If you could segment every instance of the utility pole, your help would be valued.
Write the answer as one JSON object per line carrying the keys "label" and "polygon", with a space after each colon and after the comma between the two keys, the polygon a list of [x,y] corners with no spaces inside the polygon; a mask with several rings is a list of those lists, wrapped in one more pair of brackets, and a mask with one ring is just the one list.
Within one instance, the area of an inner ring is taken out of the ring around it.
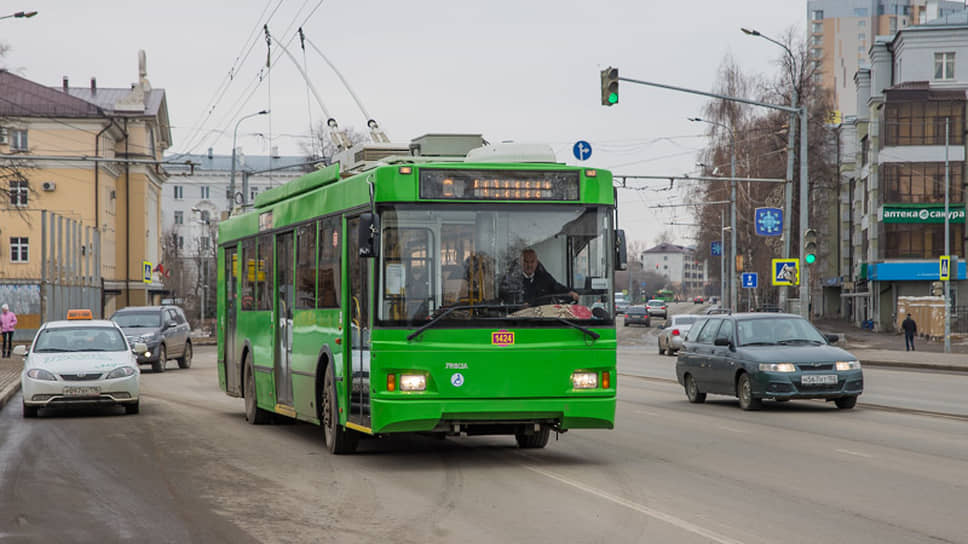
{"label": "utility pole", "polygon": [[[946,116],[945,121],[945,205],[944,220],[945,242],[945,254],[949,259],[949,273],[948,278],[944,282],[945,291],[944,300],[945,310],[944,317],[945,321],[944,338],[944,349],[945,353],[950,353],[951,348],[950,343],[950,337],[951,331],[950,326],[950,305],[951,301],[950,290],[950,279],[952,272],[950,262],[949,207],[949,188],[950,184],[949,167],[949,130],[950,118]],[[957,279],[957,268],[952,271]]]}

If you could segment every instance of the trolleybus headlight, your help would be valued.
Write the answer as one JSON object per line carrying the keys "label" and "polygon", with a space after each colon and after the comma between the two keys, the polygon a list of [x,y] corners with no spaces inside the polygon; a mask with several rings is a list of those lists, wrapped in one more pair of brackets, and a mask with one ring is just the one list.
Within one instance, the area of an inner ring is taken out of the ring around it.
{"label": "trolleybus headlight", "polygon": [[571,379],[574,389],[588,389],[597,388],[598,384],[598,374],[595,372],[575,372],[571,375]]}
{"label": "trolleybus headlight", "polygon": [[854,360],[852,361],[840,361],[836,362],[836,371],[858,370],[862,367],[860,361]]}
{"label": "trolleybus headlight", "polygon": [[426,390],[426,376],[422,374],[400,374],[400,391],[422,391]]}

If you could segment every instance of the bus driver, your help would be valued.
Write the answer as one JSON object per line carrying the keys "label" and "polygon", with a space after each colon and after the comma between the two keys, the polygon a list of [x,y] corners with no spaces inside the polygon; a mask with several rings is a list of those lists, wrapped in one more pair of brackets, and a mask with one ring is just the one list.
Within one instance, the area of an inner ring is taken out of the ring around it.
{"label": "bus driver", "polygon": [[506,303],[523,303],[528,306],[550,302],[550,297],[554,295],[570,296],[576,303],[579,299],[579,294],[556,281],[539,261],[534,249],[527,248],[522,251],[519,269],[513,270],[506,275],[501,287],[501,298]]}

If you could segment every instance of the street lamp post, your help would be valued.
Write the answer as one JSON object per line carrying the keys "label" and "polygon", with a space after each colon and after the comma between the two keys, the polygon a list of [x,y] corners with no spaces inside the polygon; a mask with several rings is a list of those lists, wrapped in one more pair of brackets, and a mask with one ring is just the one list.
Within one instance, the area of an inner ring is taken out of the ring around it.
{"label": "street lamp post", "polygon": [[[792,216],[792,187],[795,152],[795,136],[797,115],[791,112],[789,121],[788,132],[787,162],[786,179],[784,199],[785,204],[784,211],[786,216],[782,225],[783,251],[783,258],[790,258],[791,249],[790,220]],[[783,43],[766,36],[755,30],[741,28],[742,32],[751,36],[760,37],[783,48],[790,59],[791,67],[795,67],[795,58],[791,50]],[[791,81],[792,90],[791,107],[798,108],[798,93],[795,81]],[[787,287],[780,287],[780,306],[786,312]]]}
{"label": "street lamp post", "polygon": [[730,187],[731,185],[730,206],[730,237],[731,245],[730,249],[731,261],[729,288],[730,293],[729,300],[729,307],[732,311],[736,311],[736,298],[737,294],[736,277],[736,195],[735,166],[735,134],[732,128],[722,123],[714,121],[697,118],[688,118],[693,122],[703,122],[717,126],[727,130],[730,138],[731,156]]}
{"label": "street lamp post", "polygon": [[233,140],[231,164],[231,171],[229,191],[229,210],[231,211],[234,206],[235,196],[235,183],[237,134],[240,123],[245,120],[252,117],[269,113],[268,110],[260,110],[260,111],[244,116],[237,121],[235,127],[233,134]]}
{"label": "street lamp post", "polygon": [[28,11],[26,12],[21,11],[11,14],[3,16],[0,16],[0,19],[15,18],[31,18],[39,13],[36,11]]}

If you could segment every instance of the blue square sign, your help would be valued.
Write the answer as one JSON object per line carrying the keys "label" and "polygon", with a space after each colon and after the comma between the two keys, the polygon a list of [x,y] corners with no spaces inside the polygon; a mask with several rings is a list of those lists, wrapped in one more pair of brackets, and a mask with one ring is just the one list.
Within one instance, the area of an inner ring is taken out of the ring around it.
{"label": "blue square sign", "polygon": [[742,288],[756,288],[758,285],[758,277],[757,273],[742,273]]}
{"label": "blue square sign", "polygon": [[782,233],[783,219],[783,210],[779,208],[756,208],[754,221],[756,234],[762,236],[780,236]]}
{"label": "blue square sign", "polygon": [[712,241],[711,244],[711,256],[722,256],[722,243],[718,241]]}

